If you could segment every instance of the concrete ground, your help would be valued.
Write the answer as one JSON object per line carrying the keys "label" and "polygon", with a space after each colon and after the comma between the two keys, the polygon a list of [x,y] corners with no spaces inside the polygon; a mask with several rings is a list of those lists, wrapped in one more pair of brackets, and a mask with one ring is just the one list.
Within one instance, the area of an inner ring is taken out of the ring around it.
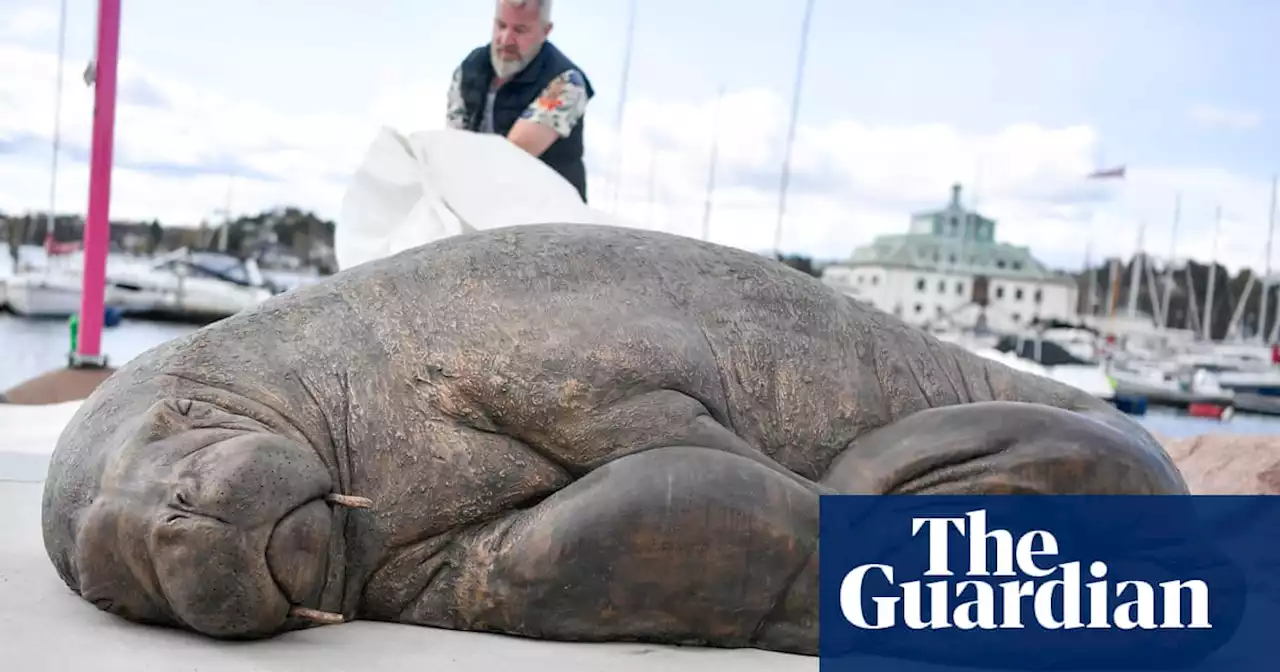
{"label": "concrete ground", "polygon": [[[172,630],[142,626],[105,614],[72,594],[56,574],[45,553],[39,527],[42,485],[57,435],[79,406],[78,401],[46,406],[0,405],[0,661],[0,667],[22,671],[77,670],[136,672],[141,669],[221,671],[338,671],[378,672],[382,670],[519,670],[523,672],[603,671],[608,669],[683,672],[719,670],[785,672],[818,670],[818,659],[752,650],[731,650],[622,644],[567,644],[409,626],[360,622],[314,629],[256,643],[227,643]],[[1252,578],[1269,585],[1256,585],[1248,611],[1254,612],[1229,647],[1200,669],[1253,670],[1257,667],[1244,662],[1243,653],[1269,642],[1280,605],[1273,567],[1254,567]],[[1245,457],[1238,446],[1197,446],[1189,455],[1219,455],[1192,471],[1218,474],[1222,463],[1235,464]],[[1267,448],[1249,452],[1248,470],[1271,474],[1260,466],[1275,465],[1276,437],[1242,437]],[[857,669],[901,672],[954,669],[865,657]],[[1223,488],[1224,475],[1196,485],[1195,490],[1213,492]],[[1195,438],[1236,444],[1243,438],[1223,436]]]}
{"label": "concrete ground", "polygon": [[42,485],[57,432],[79,405],[72,403],[44,407],[0,407],[0,660],[0,668],[33,672],[53,671],[136,672],[143,670],[218,672],[262,671],[335,672],[377,672],[391,670],[560,672],[617,670],[688,672],[725,669],[740,672],[812,672],[818,669],[818,659],[752,650],[725,650],[621,644],[571,644],[380,623],[357,622],[319,628],[254,643],[226,643],[182,632],[138,625],[102,612],[68,591],[44,552],[40,523]]}
{"label": "concrete ground", "polygon": [[509,637],[386,624],[357,622],[293,633],[262,642],[226,643],[176,631],[138,625],[106,614],[72,594],[57,575],[44,552],[40,530],[41,484],[0,481],[0,647],[4,660],[0,667],[27,672],[82,670],[96,672],[137,672],[143,670],[218,672],[246,671],[363,672],[426,670],[430,672],[504,670],[546,672],[629,670],[770,672],[817,671],[818,659],[752,650],[723,650],[634,645],[597,645],[542,642]]}

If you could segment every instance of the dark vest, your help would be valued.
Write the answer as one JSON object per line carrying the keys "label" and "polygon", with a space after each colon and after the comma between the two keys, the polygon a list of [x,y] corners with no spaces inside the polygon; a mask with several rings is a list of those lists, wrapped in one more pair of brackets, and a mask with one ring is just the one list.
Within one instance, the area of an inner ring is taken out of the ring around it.
{"label": "dark vest", "polygon": [[[580,69],[549,41],[544,43],[539,53],[527,67],[498,89],[493,108],[493,123],[495,133],[505,136],[523,112],[557,76],[570,69]],[[467,127],[472,131],[479,131],[483,119],[486,97],[495,74],[489,57],[489,44],[472,51],[463,61],[460,91],[467,110]],[[586,171],[584,161],[583,118],[574,128],[569,137],[558,138],[541,156],[541,160],[561,175],[577,189],[582,199],[586,202]],[[595,94],[590,82],[583,73],[589,99]]]}

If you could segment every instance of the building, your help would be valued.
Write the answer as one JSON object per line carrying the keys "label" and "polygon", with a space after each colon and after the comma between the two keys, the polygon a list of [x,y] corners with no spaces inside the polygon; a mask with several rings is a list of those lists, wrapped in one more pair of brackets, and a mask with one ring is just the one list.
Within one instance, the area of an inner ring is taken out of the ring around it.
{"label": "building", "polygon": [[996,241],[996,221],[962,207],[960,184],[955,184],[950,203],[943,209],[913,214],[907,233],[878,236],[874,241],[854,251],[849,260],[829,265],[823,270],[823,282],[914,325],[928,327],[983,328],[999,332],[1015,332],[1034,319],[1075,321],[1078,288],[1073,276],[1051,270],[1032,256],[1030,249]]}

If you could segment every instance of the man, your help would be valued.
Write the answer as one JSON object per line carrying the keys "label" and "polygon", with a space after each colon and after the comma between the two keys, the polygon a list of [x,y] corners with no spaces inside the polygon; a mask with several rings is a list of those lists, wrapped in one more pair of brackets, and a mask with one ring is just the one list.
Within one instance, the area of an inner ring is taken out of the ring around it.
{"label": "man", "polygon": [[447,123],[452,128],[503,135],[516,145],[540,159],[572,184],[586,202],[586,173],[584,161],[583,116],[594,90],[582,71],[546,38],[553,27],[550,20],[551,0],[497,0],[491,43],[472,51],[455,71],[449,93]]}

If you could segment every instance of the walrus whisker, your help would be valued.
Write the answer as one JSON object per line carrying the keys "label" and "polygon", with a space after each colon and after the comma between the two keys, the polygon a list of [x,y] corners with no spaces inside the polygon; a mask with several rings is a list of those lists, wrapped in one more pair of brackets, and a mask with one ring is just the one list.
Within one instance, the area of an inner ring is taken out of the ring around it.
{"label": "walrus whisker", "polygon": [[290,616],[322,624],[340,624],[345,621],[344,617],[340,614],[296,606],[292,606],[289,611]]}
{"label": "walrus whisker", "polygon": [[332,493],[325,496],[325,500],[332,504],[352,508],[372,508],[373,504],[371,499],[363,497],[343,494]]}

